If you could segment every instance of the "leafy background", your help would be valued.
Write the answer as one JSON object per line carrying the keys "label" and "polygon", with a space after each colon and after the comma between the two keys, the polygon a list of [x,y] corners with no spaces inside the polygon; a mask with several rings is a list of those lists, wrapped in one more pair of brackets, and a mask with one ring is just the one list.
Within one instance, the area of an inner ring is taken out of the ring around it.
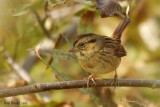
{"label": "leafy background", "polygon": [[[72,41],[77,34],[92,32],[97,34],[110,36],[120,21],[122,20],[116,17],[102,18],[100,17],[100,13],[96,10],[95,1],[87,0],[52,0],[48,3],[44,0],[1,0],[0,3],[0,55],[0,88],[7,88],[23,86],[28,84],[39,83],[43,82],[44,83],[56,81],[71,80],[77,80],[84,79],[88,74],[84,71],[81,68],[75,59],[71,57],[68,51],[72,45]],[[122,58],[122,62],[117,70],[120,78],[130,78],[155,79],[159,80],[160,70],[159,68],[160,62],[160,0],[135,0],[132,5],[131,18],[132,22],[125,31],[122,38],[122,42],[127,52],[127,57]],[[101,98],[102,95],[97,95],[92,89],[80,89],[60,90],[28,95],[5,98],[0,100],[0,106],[4,107],[17,106],[26,107],[24,106],[36,107],[40,106],[53,107],[101,107],[103,103],[102,99],[107,102],[112,101],[117,104],[118,107],[159,107],[160,105],[159,99],[160,97],[159,89],[139,88],[130,88],[122,87],[115,90],[105,88],[108,97],[105,99]],[[33,50],[38,45],[45,51],[50,50],[50,53],[42,56],[44,61],[48,62],[52,55],[53,61],[51,64],[51,68],[46,69],[46,65],[35,56]],[[19,101],[23,104],[17,105],[8,105],[3,103],[6,101]],[[114,73],[98,76],[98,78],[113,78]],[[15,69],[15,64],[20,68],[21,69]],[[22,76],[18,71],[25,72]],[[12,59],[13,63],[9,63],[9,59]],[[110,106],[114,107],[114,105]]]}

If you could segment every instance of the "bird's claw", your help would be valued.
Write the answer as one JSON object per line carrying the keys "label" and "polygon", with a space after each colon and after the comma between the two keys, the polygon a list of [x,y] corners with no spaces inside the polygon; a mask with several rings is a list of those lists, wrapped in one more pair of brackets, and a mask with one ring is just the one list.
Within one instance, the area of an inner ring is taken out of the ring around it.
{"label": "bird's claw", "polygon": [[119,84],[117,72],[115,71],[114,79],[112,80],[111,85],[113,86],[114,84],[114,88],[115,90],[116,86],[120,85]]}
{"label": "bird's claw", "polygon": [[96,84],[94,77],[93,79],[93,74],[91,74],[87,79],[87,87],[89,87],[90,80],[91,81],[94,83],[95,86]]}

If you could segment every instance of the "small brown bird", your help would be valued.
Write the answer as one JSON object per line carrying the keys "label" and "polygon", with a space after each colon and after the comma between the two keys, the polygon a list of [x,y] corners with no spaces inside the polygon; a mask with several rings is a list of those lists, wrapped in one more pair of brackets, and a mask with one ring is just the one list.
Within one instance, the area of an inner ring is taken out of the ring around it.
{"label": "small brown bird", "polygon": [[[76,57],[79,63],[84,70],[90,72],[92,75],[91,74],[88,78],[88,80],[92,80],[94,82],[95,82],[93,78],[92,78],[93,74],[104,74],[109,73],[116,70],[119,65],[121,61],[121,57],[125,56],[126,55],[126,51],[125,50],[121,44],[120,39],[122,33],[125,27],[126,25],[127,27],[128,21],[127,23],[125,19],[117,28],[114,33],[112,38],[110,37],[97,35],[97,34],[90,33],[86,34],[82,34],[78,36],[77,37],[74,42],[73,44],[73,48],[70,49],[70,53],[71,51]],[[115,79],[117,79],[117,73],[115,73]],[[88,83],[89,81],[87,83],[87,85],[89,85]]]}

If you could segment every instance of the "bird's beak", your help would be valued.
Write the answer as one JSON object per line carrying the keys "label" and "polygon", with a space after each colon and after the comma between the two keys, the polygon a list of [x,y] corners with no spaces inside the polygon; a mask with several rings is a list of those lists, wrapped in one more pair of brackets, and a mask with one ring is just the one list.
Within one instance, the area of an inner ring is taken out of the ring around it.
{"label": "bird's beak", "polygon": [[76,51],[74,50],[76,49],[72,48],[68,51],[71,52],[72,52],[72,53]]}

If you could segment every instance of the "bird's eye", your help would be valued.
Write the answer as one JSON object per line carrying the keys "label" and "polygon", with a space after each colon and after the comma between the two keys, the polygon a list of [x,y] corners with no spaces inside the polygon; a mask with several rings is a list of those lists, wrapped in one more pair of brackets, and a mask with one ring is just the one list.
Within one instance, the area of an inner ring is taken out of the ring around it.
{"label": "bird's eye", "polygon": [[79,47],[82,48],[84,48],[85,44],[81,42],[80,44],[79,42]]}

